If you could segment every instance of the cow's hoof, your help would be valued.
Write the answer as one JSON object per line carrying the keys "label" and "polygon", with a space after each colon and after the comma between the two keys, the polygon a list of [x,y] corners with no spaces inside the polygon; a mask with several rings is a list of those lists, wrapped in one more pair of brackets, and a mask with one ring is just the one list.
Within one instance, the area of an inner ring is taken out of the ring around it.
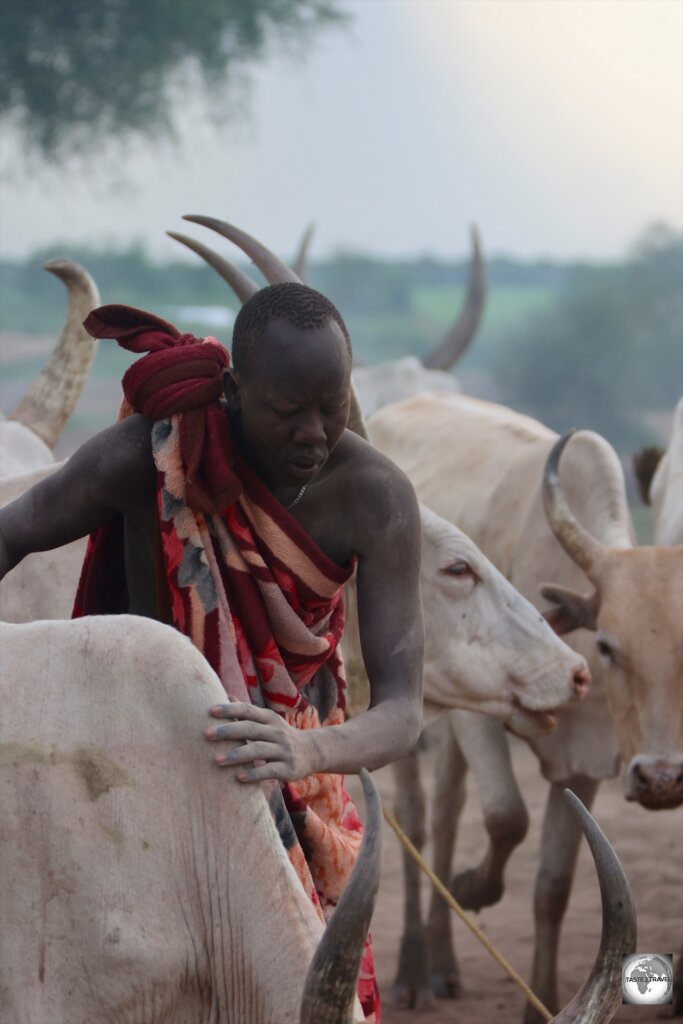
{"label": "cow's hoof", "polygon": [[391,1006],[396,1009],[423,1011],[430,1011],[434,1009],[434,1005],[430,988],[416,986],[396,979],[392,986],[389,1001]]}
{"label": "cow's hoof", "polygon": [[442,972],[438,971],[433,971],[431,975],[432,992],[437,999],[444,1000],[454,1000],[460,998],[463,993],[463,987],[457,971]]}
{"label": "cow's hoof", "polygon": [[470,869],[455,876],[451,883],[450,889],[452,894],[459,903],[463,909],[477,911],[484,907],[493,905],[501,899],[504,888],[501,880],[482,880],[476,869]]}

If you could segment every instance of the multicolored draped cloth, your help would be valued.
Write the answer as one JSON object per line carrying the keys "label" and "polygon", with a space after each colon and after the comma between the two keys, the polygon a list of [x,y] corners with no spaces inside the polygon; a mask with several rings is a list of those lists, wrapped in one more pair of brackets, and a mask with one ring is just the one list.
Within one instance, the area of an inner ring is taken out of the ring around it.
{"label": "multicolored draped cloth", "polygon": [[[157,473],[158,550],[157,569],[158,615],[190,638],[217,673],[230,697],[273,709],[295,728],[307,729],[341,724],[345,717],[345,679],[338,647],[344,624],[342,591],[354,568],[341,568],[326,556],[248,466],[233,443],[228,416],[221,403],[223,370],[229,365],[229,353],[214,338],[198,339],[149,314],[123,306],[104,306],[91,313],[84,326],[96,338],[114,338],[128,350],[148,353],[131,366],[123,378],[124,399],[119,418],[138,411],[153,420],[152,444]],[[302,884],[324,921],[329,917],[348,879],[361,843],[361,822],[338,774],[315,774],[303,780],[267,788],[280,835]],[[122,525],[117,520],[91,534],[72,615],[126,611],[128,602],[124,570]],[[360,966],[359,997],[368,1021],[379,1022],[379,1003],[369,940]]]}

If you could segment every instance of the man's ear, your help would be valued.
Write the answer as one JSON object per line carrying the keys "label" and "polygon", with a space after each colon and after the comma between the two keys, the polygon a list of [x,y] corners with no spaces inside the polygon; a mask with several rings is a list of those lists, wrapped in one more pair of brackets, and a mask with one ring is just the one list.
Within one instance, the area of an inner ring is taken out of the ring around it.
{"label": "man's ear", "polygon": [[581,628],[592,630],[597,630],[597,617],[599,609],[599,599],[596,591],[586,596],[561,586],[543,584],[540,588],[541,595],[547,600],[556,606],[543,612],[543,616],[555,632],[559,635],[563,635],[576,629]]}
{"label": "man's ear", "polygon": [[227,402],[230,409],[235,410],[239,409],[241,402],[240,398],[239,379],[232,367],[228,367],[223,370],[223,391]]}

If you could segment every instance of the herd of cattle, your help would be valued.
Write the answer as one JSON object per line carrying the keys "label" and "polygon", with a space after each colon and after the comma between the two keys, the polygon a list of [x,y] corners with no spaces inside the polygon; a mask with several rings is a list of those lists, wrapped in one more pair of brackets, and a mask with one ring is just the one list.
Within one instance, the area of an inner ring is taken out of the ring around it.
{"label": "herd of cattle", "polygon": [[[473,338],[484,304],[484,267],[476,238],[467,298],[456,326],[421,367],[412,359],[378,371],[356,367],[352,425],[408,474],[420,499],[423,528],[421,583],[425,623],[425,722],[440,734],[434,868],[468,909],[489,905],[501,898],[506,861],[527,832],[528,814],[512,770],[506,728],[528,740],[550,785],[535,893],[536,946],[531,987],[552,1012],[557,1012],[557,948],[584,821],[561,794],[568,787],[590,808],[600,781],[625,769],[625,797],[655,811],[683,805],[683,399],[676,410],[673,437],[648,486],[655,519],[655,546],[635,546],[621,463],[606,440],[585,430],[563,440],[527,416],[461,395],[448,368]],[[236,786],[219,798],[196,740],[208,706],[220,699],[217,679],[186,639],[158,623],[126,616],[68,621],[85,541],[31,555],[0,583],[2,637],[1,858],[12,884],[0,886],[0,916],[16,938],[0,955],[0,999],[12,1022],[84,1021],[135,1006],[140,1020],[272,1022],[357,1020],[352,997],[356,936],[342,937],[328,929],[305,979],[322,931],[316,916],[295,893],[296,883],[278,842],[263,792]],[[99,300],[94,282],[80,266],[61,259],[45,265],[67,284],[70,311],[52,359],[8,419],[0,421],[0,506],[58,468],[51,450],[84,385],[96,346],[80,325]],[[455,997],[461,985],[445,905],[435,898],[424,929],[415,867],[405,860],[405,926],[393,998],[405,1006],[427,1007],[433,994]],[[616,865],[601,880],[606,927],[590,986],[557,1020],[608,1021],[614,1012],[615,949],[627,950],[634,937]],[[452,849],[468,767],[478,780],[489,846],[479,866],[450,879]],[[425,804],[416,752],[396,765],[399,819],[418,847],[424,843]],[[361,709],[367,695],[352,584],[346,595],[348,621],[343,643],[352,710]],[[249,235],[214,218],[190,217],[238,244],[272,283],[297,275]],[[226,259],[191,238],[173,235],[209,262],[244,301],[258,286]],[[339,930],[356,918],[358,893],[372,893],[365,860],[335,917]],[[263,924],[275,916],[284,949],[274,956],[272,930]],[[323,997],[305,988],[316,973],[329,979]],[[258,862],[260,885],[249,887],[245,871]],[[369,828],[368,859],[379,842]],[[539,1019],[529,1006],[526,1024]]]}

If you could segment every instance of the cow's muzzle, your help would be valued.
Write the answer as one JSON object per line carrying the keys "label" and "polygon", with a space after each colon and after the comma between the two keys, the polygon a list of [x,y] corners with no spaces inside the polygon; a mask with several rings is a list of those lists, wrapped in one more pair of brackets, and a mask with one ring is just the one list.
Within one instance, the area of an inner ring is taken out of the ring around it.
{"label": "cow's muzzle", "polygon": [[628,767],[625,784],[625,795],[627,800],[636,801],[646,808],[652,810],[676,808],[683,803],[683,754],[664,758],[645,755],[640,755],[633,758]]}

